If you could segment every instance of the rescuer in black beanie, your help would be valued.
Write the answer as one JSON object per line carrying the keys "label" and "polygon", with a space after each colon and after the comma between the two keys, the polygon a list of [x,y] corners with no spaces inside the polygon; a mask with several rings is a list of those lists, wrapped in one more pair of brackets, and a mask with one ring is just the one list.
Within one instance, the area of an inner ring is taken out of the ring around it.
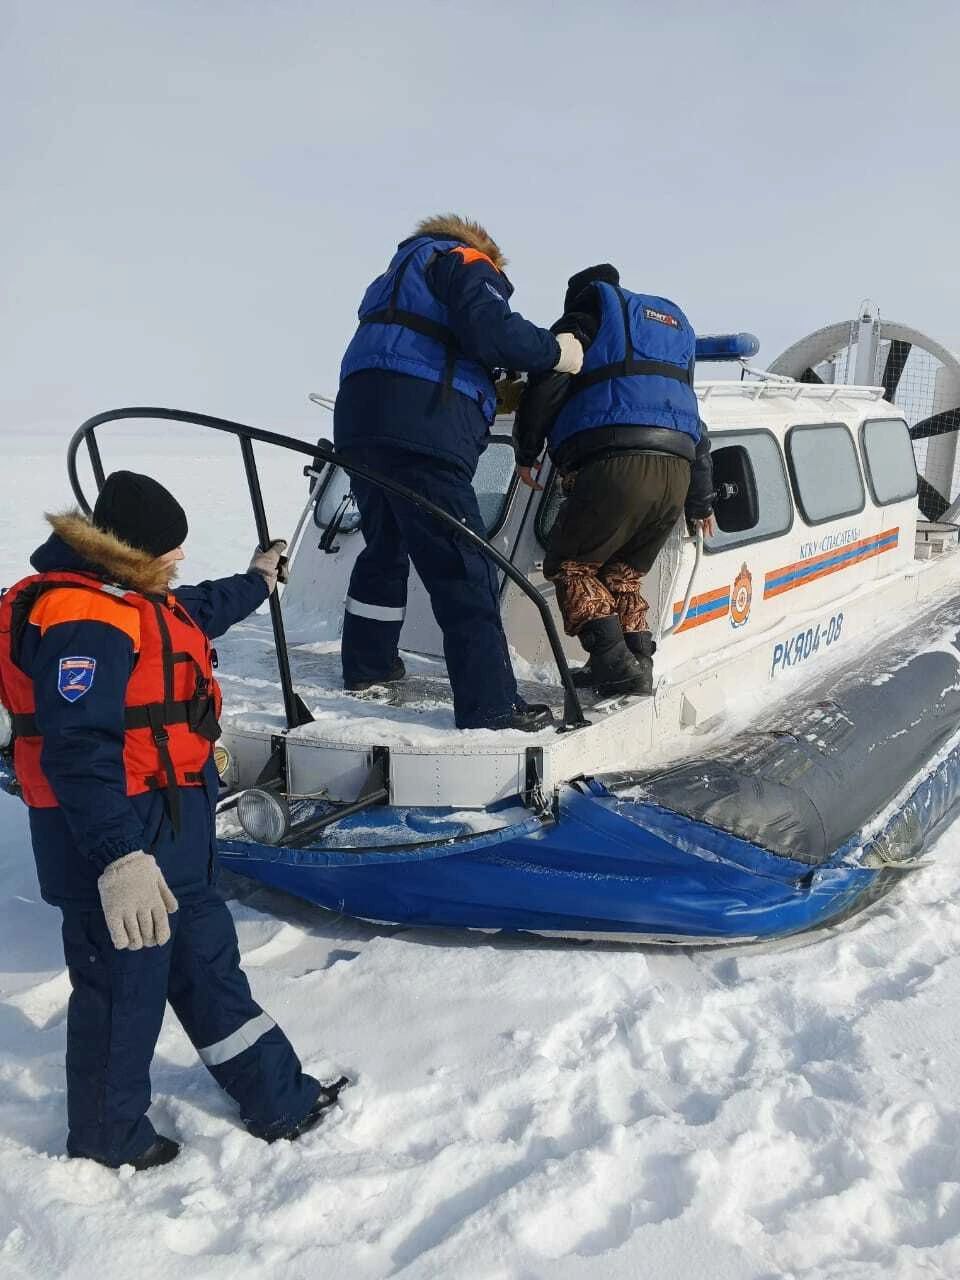
{"label": "rescuer in black beanie", "polygon": [[99,528],[114,535],[131,546],[155,557],[163,556],[181,546],[187,537],[188,523],[183,508],[166,488],[148,476],[126,471],[116,471],[107,478],[94,507],[93,522]]}
{"label": "rescuer in black beanie", "polygon": [[575,300],[586,290],[588,286],[596,282],[603,282],[615,286],[619,285],[620,279],[618,270],[612,265],[607,263],[589,267],[575,274],[569,278],[564,304],[564,311],[568,312],[574,309]]}
{"label": "rescuer in black beanie", "polygon": [[150,1065],[169,998],[216,1081],[230,1095],[250,1134],[267,1142],[296,1139],[318,1123],[347,1082],[342,1078],[324,1085],[306,1073],[284,1033],[254,1000],[242,969],[234,921],[214,886],[216,863],[211,856],[220,786],[214,744],[220,734],[220,701],[211,642],[261,607],[278,586],[285,542],[257,548],[247,571],[172,589],[188,525],[183,510],[163,486],[145,476],[118,471],[106,480],[92,520],[76,509],[47,516],[52,534],[31,556],[33,572],[12,586],[0,604],[0,691],[8,714],[31,718],[17,730],[36,745],[11,760],[29,818],[41,895],[61,909],[64,956],[72,990],[67,1017],[67,1154],[115,1168],[152,1169],[177,1157],[180,1142],[156,1131],[149,1118]]}

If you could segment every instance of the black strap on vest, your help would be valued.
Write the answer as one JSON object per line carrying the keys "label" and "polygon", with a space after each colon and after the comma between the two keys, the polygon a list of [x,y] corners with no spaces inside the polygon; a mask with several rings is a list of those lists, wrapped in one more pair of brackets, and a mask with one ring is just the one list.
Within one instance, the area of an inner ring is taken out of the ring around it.
{"label": "black strap on vest", "polygon": [[690,370],[668,362],[640,359],[634,357],[598,368],[585,374],[577,375],[575,390],[579,391],[597,383],[621,377],[648,375],[666,377],[688,385],[691,381]]}
{"label": "black strap on vest", "polygon": [[[175,833],[180,834],[182,808],[179,784],[169,748],[169,725],[186,722],[194,732],[213,743],[220,734],[208,681],[192,654],[174,651],[168,625],[161,604],[155,600],[153,604],[160,636],[164,692],[163,703],[149,704],[141,708],[129,708],[131,712],[142,711],[158,752],[165,779],[158,780],[165,793],[169,816]],[[185,702],[176,702],[173,695],[177,663],[190,663],[195,667],[196,683],[193,697]],[[172,606],[185,620],[194,625],[185,610],[176,603]],[[185,713],[186,721],[178,718]]]}
{"label": "black strap on vest", "polygon": [[[216,722],[215,703],[211,697],[196,695],[188,700],[175,702],[168,706],[164,703],[144,704],[126,708],[124,714],[124,728],[130,730],[151,728],[158,714],[164,727],[184,724],[209,741],[215,741],[219,734],[219,727]],[[11,715],[14,736],[20,738],[42,737],[35,715],[25,713]],[[216,736],[210,737],[212,731]]]}
{"label": "black strap on vest", "polygon": [[[145,780],[147,787],[152,791],[162,791],[166,789],[164,781],[159,777],[155,775],[150,775]],[[184,776],[187,783],[201,785],[205,782],[202,772],[187,771]]]}
{"label": "black strap on vest", "polygon": [[175,835],[179,836],[181,829],[181,801],[179,785],[169,748],[169,734],[167,730],[166,717],[167,707],[151,703],[146,709],[148,723],[153,741],[159,756],[166,781],[160,784],[164,788],[168,812]]}
{"label": "black strap on vest", "polygon": [[446,326],[410,311],[389,307],[370,313],[361,319],[360,324],[380,323],[385,324],[398,324],[414,330],[447,346],[456,346],[457,340],[453,332]]}
{"label": "black strap on vest", "polygon": [[415,254],[419,250],[414,249],[400,265],[397,271],[388,306],[360,318],[360,324],[398,324],[435,340],[445,347],[445,358],[442,391],[445,398],[452,392],[456,361],[461,353],[457,337],[450,328],[421,315],[396,307],[403,277]]}
{"label": "black strap on vest", "polygon": [[598,383],[622,377],[641,376],[657,376],[669,378],[690,386],[693,380],[693,365],[685,367],[669,362],[637,358],[629,317],[628,303],[620,287],[612,286],[616,288],[621,305],[626,359],[577,375],[574,388],[578,392]]}

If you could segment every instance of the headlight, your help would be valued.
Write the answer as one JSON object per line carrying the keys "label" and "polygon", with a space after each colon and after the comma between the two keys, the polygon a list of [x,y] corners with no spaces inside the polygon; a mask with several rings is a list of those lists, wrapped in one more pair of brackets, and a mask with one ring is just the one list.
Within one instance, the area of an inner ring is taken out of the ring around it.
{"label": "headlight", "polygon": [[284,797],[260,788],[250,788],[242,793],[237,804],[237,815],[242,828],[253,841],[268,845],[278,845],[290,831],[290,810]]}
{"label": "headlight", "polygon": [[268,784],[244,790],[236,799],[237,818],[245,833],[256,843],[277,846],[310,834],[313,830],[319,817],[327,815],[336,807],[318,797],[305,797],[290,799]]}
{"label": "headlight", "polygon": [[0,750],[6,750],[10,745],[12,741],[12,721],[9,713],[4,706],[0,703]]}

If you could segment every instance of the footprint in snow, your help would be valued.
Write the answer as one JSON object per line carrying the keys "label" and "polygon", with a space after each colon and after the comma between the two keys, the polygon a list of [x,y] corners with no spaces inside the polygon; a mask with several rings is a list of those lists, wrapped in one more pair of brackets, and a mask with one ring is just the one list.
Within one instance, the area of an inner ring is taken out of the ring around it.
{"label": "footprint in snow", "polygon": [[8,998],[4,1002],[16,1008],[36,1027],[41,1030],[51,1029],[63,1021],[66,1017],[68,1003],[71,992],[69,974],[65,970],[37,985]]}

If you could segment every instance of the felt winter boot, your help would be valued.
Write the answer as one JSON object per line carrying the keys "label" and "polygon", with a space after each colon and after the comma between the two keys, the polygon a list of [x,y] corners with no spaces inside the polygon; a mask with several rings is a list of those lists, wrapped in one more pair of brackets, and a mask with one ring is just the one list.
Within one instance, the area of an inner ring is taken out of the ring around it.
{"label": "felt winter boot", "polygon": [[586,623],[579,632],[578,638],[590,655],[590,671],[593,688],[599,697],[612,697],[649,692],[650,680],[626,645],[619,617],[614,614]]}
{"label": "felt winter boot", "polygon": [[624,639],[628,649],[635,658],[643,674],[644,686],[639,692],[650,696],[654,690],[653,671],[653,657],[657,648],[651,632],[647,631],[625,633]]}
{"label": "felt winter boot", "polygon": [[402,682],[406,676],[406,669],[402,660],[399,656],[394,659],[389,672],[379,679],[363,680],[345,684],[345,692],[354,693],[366,692],[371,689]]}

